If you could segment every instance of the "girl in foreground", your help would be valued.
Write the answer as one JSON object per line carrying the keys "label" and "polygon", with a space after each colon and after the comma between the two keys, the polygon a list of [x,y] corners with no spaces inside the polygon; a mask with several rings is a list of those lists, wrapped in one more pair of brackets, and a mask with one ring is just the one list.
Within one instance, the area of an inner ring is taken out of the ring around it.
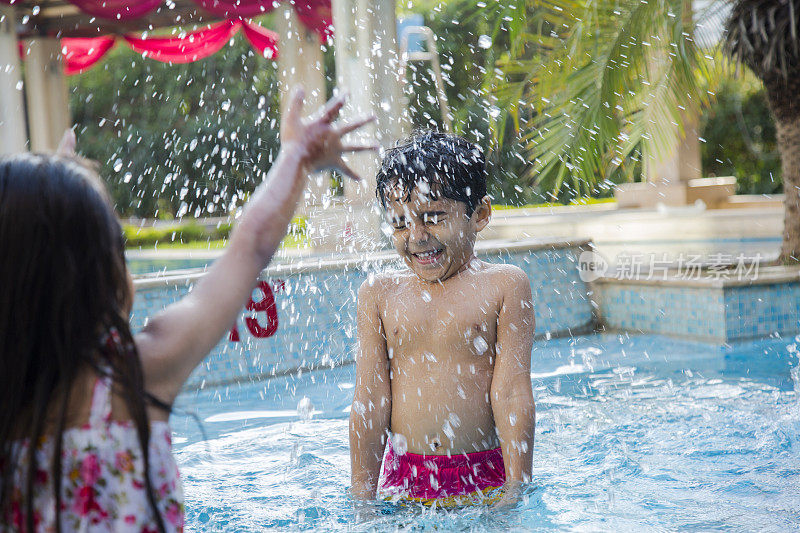
{"label": "girl in foreground", "polygon": [[356,179],[343,161],[342,153],[373,148],[341,145],[343,136],[369,122],[368,118],[339,128],[332,124],[343,104],[342,97],[330,101],[318,119],[302,122],[303,92],[297,88],[281,124],[281,151],[266,180],[253,194],[224,253],[184,299],[163,310],[133,337],[128,322],[134,292],[125,263],[122,230],[98,177],[72,159],[26,154],[0,160],[0,448],[0,531],[181,531],[183,527],[183,498],[167,425],[170,407],[188,376],[228,330],[250,294],[259,272],[268,264],[286,231],[310,171],[333,167]]}

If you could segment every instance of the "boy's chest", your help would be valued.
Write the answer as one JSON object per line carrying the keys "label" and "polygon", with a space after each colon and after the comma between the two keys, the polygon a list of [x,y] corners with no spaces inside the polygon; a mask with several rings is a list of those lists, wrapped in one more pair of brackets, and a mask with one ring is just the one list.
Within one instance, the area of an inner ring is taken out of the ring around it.
{"label": "boy's chest", "polygon": [[442,350],[462,352],[466,351],[476,355],[487,355],[494,352],[501,299],[490,290],[479,290],[470,288],[474,290],[442,291],[412,290],[394,295],[385,301],[382,317],[388,347],[403,352],[430,352],[435,354]]}

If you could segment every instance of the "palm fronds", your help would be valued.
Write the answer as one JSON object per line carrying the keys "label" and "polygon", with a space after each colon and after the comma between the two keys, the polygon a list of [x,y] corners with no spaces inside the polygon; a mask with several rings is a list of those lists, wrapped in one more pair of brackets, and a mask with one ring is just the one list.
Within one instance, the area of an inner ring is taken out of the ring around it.
{"label": "palm fronds", "polygon": [[[528,173],[531,180],[557,190],[567,186],[576,194],[585,194],[607,179],[630,177],[643,151],[659,156],[673,144],[685,116],[695,113],[708,102],[709,68],[708,51],[697,45],[696,37],[702,33],[695,20],[703,20],[704,12],[693,15],[690,3],[685,0],[545,0],[536,4],[536,10],[525,26],[524,44],[499,67],[506,72],[506,79],[495,87],[495,94],[512,119],[525,105],[535,118],[519,131],[531,162]],[[705,9],[719,9],[719,0],[708,5]]]}

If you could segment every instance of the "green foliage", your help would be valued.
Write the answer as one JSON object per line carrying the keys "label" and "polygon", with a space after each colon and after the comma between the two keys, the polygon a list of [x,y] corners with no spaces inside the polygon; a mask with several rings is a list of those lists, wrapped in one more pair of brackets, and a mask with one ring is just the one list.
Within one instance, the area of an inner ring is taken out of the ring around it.
{"label": "green foliage", "polygon": [[193,223],[174,226],[164,227],[141,227],[130,225],[124,225],[123,229],[126,239],[126,246],[130,248],[153,246],[157,244],[175,242],[184,243],[222,239],[227,238],[230,231],[230,224],[225,228],[215,228],[210,230],[201,225]]}
{"label": "green foliage", "polygon": [[777,149],[775,127],[767,105],[765,91],[758,82],[747,77],[742,81],[729,81],[723,84],[716,94],[716,103],[704,112],[700,132],[706,142],[702,144],[702,164],[705,174],[712,176],[733,175],[737,177],[737,193],[742,194],[769,194],[782,192],[780,156]]}
{"label": "green foliage", "polygon": [[[520,209],[545,208],[564,207],[564,203],[547,202],[543,203],[518,205],[492,205],[492,211],[510,211]],[[581,197],[570,201],[565,205],[570,205],[574,206],[579,205],[590,205],[611,204],[617,201],[613,198],[599,198]]]}
{"label": "green foliage", "polygon": [[[488,73],[494,72],[494,65],[512,46],[509,37],[509,26],[519,23],[526,4],[524,0],[513,0],[509,2],[489,2],[488,7],[477,0],[448,0],[441,2],[414,2],[413,11],[423,15],[425,22],[435,34],[454,132],[482,146],[487,152],[488,192],[497,202],[517,205],[546,200],[544,192],[530,186],[522,178],[527,162],[513,136],[513,124],[508,124],[509,140],[498,149],[493,142],[491,127],[500,111],[496,102],[483,85]],[[408,84],[406,88],[414,128],[443,129],[433,74],[427,63],[411,63],[407,75]]]}
{"label": "green foliage", "polygon": [[71,107],[77,132],[79,153],[100,163],[101,172],[121,214],[169,219],[174,216],[205,216],[227,213],[231,205],[238,204],[262,179],[278,149],[278,121],[279,99],[275,63],[257,55],[240,35],[230,45],[211,57],[186,65],[167,64],[142,57],[121,44],[99,65],[83,74],[71,77]]}
{"label": "green foliage", "polygon": [[[220,223],[212,227],[207,227],[194,222],[184,224],[140,227],[132,224],[123,224],[123,230],[126,240],[126,246],[130,248],[161,246],[168,244],[212,243],[229,239],[234,224],[228,222]],[[289,228],[287,242],[295,244],[302,241],[306,238],[306,226],[307,222],[304,217],[297,216],[292,219]]]}
{"label": "green foliage", "polygon": [[[528,159],[534,163],[525,170],[525,176],[532,182],[572,196],[607,194],[612,183],[635,179],[640,175],[643,152],[661,156],[674,140],[673,123],[682,124],[684,114],[696,113],[709,102],[708,91],[711,81],[719,75],[705,56],[702,31],[692,20],[706,20],[706,14],[719,7],[719,0],[707,3],[702,12],[692,15],[689,1],[683,0],[644,1],[640,0],[549,0],[536,4],[536,9],[512,39],[515,44],[509,56],[497,64],[506,77],[495,85],[495,92],[501,103],[500,108],[518,123]],[[527,111],[533,120],[523,122],[522,111]]]}

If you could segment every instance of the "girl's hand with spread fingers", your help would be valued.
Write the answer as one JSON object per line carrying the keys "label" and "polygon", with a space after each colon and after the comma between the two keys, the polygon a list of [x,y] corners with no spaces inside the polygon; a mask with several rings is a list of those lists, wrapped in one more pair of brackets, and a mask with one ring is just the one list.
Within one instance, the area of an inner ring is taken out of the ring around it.
{"label": "girl's hand with spread fingers", "polygon": [[299,151],[303,165],[311,172],[327,169],[337,170],[355,180],[361,179],[343,160],[343,154],[378,149],[377,145],[354,145],[344,144],[342,140],[345,135],[375,120],[375,116],[364,117],[349,124],[338,126],[333,124],[345,102],[345,98],[342,94],[329,100],[322,112],[318,117],[303,121],[302,117],[304,92],[299,86],[293,90],[290,104],[281,123],[281,144],[283,149]]}

